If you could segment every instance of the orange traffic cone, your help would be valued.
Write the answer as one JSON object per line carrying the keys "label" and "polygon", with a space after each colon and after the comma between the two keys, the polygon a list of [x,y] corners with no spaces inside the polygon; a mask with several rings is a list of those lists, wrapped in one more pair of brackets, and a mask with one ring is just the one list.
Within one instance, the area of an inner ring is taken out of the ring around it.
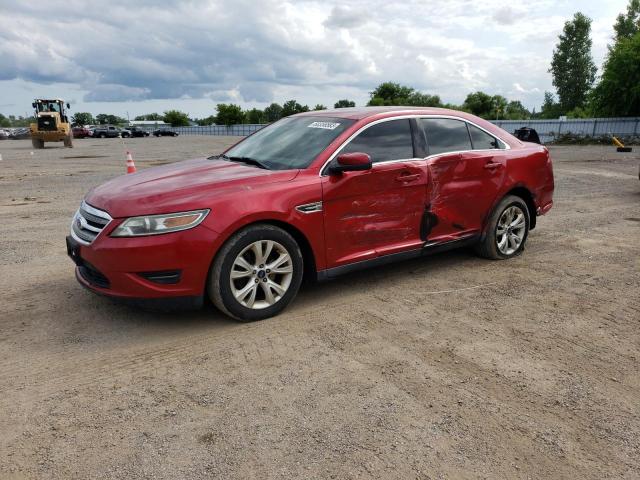
{"label": "orange traffic cone", "polygon": [[126,172],[127,174],[136,172],[136,168],[131,154],[128,150],[126,153],[126,164],[127,170]]}

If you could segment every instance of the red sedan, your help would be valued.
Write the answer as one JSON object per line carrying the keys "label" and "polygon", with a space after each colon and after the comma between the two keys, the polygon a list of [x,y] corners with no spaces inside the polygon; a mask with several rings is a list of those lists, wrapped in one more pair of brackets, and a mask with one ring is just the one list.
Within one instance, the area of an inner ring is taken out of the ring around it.
{"label": "red sedan", "polygon": [[90,136],[92,136],[92,131],[89,129],[85,127],[73,127],[72,129],[72,133],[74,138],[86,138]]}
{"label": "red sedan", "polygon": [[554,186],[551,158],[545,146],[523,142],[487,121],[462,112],[432,108],[378,107],[317,111],[291,116],[270,125],[237,143],[223,154],[152,168],[113,179],[89,192],[74,217],[66,249],[76,263],[76,279],[93,292],[138,302],[165,300],[199,306],[207,295],[221,311],[239,320],[257,320],[276,315],[294,299],[304,275],[324,280],[358,269],[465,245],[474,245],[479,255],[492,259],[508,259],[523,252],[529,230],[536,226],[536,219],[551,209]]}

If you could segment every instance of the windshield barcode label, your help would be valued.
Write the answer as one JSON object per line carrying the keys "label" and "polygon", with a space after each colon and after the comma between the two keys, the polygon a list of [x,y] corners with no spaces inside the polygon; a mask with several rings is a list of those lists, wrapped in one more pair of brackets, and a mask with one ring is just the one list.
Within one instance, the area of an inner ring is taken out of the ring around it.
{"label": "windshield barcode label", "polygon": [[314,122],[309,125],[308,124],[308,128],[315,128],[332,130],[336,128],[340,125],[340,123],[326,122]]}

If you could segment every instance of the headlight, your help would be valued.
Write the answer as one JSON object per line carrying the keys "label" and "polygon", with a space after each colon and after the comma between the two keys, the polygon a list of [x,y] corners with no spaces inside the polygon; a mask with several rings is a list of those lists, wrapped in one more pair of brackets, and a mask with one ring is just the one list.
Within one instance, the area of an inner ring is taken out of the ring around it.
{"label": "headlight", "polygon": [[111,234],[112,237],[131,237],[138,236],[155,235],[185,230],[193,228],[200,224],[210,211],[208,210],[200,210],[168,214],[133,217],[127,219],[117,227]]}

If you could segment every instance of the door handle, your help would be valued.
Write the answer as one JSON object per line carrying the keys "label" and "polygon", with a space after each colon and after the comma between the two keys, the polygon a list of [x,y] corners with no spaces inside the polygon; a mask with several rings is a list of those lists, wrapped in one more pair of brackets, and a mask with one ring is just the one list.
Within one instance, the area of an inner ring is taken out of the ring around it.
{"label": "door handle", "polygon": [[502,165],[501,163],[491,162],[487,162],[484,166],[485,169],[493,170],[494,169],[502,167]]}
{"label": "door handle", "polygon": [[406,173],[404,174],[400,174],[397,178],[396,176],[396,181],[405,182],[411,182],[419,179],[420,178],[420,174],[410,174]]}

